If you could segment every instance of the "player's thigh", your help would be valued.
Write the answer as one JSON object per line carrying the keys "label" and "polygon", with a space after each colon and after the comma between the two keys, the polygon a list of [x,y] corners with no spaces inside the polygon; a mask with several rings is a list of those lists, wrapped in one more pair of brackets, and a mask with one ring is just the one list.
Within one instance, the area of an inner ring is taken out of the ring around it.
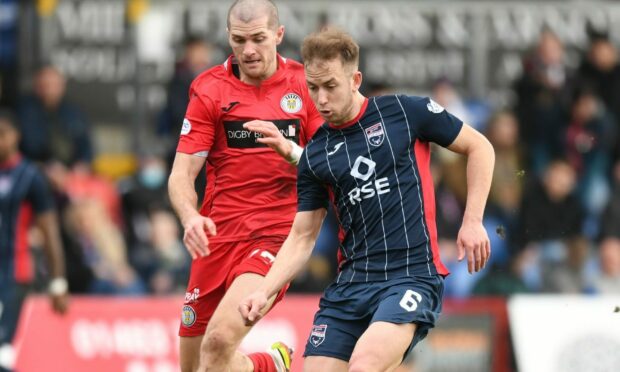
{"label": "player's thigh", "polygon": [[314,372],[318,371],[325,372],[344,372],[348,371],[348,363],[343,360],[335,358],[322,356],[307,356],[304,361],[304,372]]}
{"label": "player's thigh", "polygon": [[[416,324],[412,323],[397,324],[380,321],[372,323],[357,342],[350,360],[350,371],[392,371],[401,363],[405,354],[408,350],[414,337],[416,329]],[[381,344],[381,348],[376,346]]]}
{"label": "player's thigh", "polygon": [[[238,307],[242,300],[252,293],[262,284],[264,277],[261,275],[253,273],[244,273],[235,278],[217,307],[207,327],[207,334],[213,335],[213,332],[227,336],[231,342],[238,343],[249,331],[252,327],[246,326],[238,310]],[[271,307],[275,299],[275,296],[269,299],[268,305],[263,311],[265,314]]]}
{"label": "player's thigh", "polygon": [[191,372],[195,371],[198,367],[199,361],[199,353],[202,340],[204,336],[196,336],[192,337],[180,337],[180,341],[179,345],[180,349],[180,364],[182,372]]}

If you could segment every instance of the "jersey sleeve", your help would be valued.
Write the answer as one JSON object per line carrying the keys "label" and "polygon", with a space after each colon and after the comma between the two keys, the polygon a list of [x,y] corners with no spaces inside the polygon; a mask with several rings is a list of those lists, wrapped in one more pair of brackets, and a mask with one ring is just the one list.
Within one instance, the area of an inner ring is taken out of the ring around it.
{"label": "jersey sleeve", "polygon": [[306,151],[304,150],[298,165],[297,190],[298,200],[298,206],[297,210],[300,212],[305,211],[311,211],[323,208],[327,209],[329,201],[329,194],[326,187],[315,175],[310,167]]}
{"label": "jersey sleeve", "polygon": [[444,147],[449,146],[456,138],[460,132],[463,122],[458,118],[447,112],[444,108],[428,97],[421,97],[405,96],[403,95],[398,97],[402,103],[408,119],[408,123],[411,129],[417,136],[420,139],[427,142],[434,142]]}
{"label": "jersey sleeve", "polygon": [[38,171],[34,170],[33,178],[26,195],[26,199],[31,205],[35,214],[42,214],[54,208],[54,201],[50,186],[42,174]]}
{"label": "jersey sleeve", "polygon": [[214,142],[215,132],[215,126],[217,122],[216,106],[208,96],[203,94],[199,94],[196,90],[196,82],[194,82],[189,90],[190,98],[183,123],[177,148],[177,152],[189,154],[197,154],[207,152],[210,150]]}

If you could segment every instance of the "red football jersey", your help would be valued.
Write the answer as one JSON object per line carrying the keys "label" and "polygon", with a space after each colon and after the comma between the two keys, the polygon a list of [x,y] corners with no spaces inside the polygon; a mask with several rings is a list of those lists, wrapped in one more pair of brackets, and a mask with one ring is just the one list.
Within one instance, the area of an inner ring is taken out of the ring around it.
{"label": "red football jersey", "polygon": [[323,122],[308,93],[302,64],[278,56],[278,68],[275,74],[261,83],[258,87],[244,83],[235,75],[238,68],[232,55],[224,64],[209,69],[196,78],[190,88],[190,99],[182,129],[177,151],[182,153],[207,155],[207,183],[205,196],[200,213],[213,219],[217,227],[217,236],[210,238],[211,242],[237,241],[267,236],[288,234],[296,211],[296,167],[290,164],[269,147],[255,141],[259,135],[242,128],[243,123],[257,119],[274,122],[285,137],[303,146]]}

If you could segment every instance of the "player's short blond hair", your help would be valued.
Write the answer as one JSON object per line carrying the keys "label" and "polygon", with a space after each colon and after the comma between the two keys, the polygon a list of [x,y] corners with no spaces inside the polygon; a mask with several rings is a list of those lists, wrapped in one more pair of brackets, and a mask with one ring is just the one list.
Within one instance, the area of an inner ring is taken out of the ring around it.
{"label": "player's short blond hair", "polygon": [[318,61],[327,61],[339,58],[344,66],[357,69],[359,65],[359,46],[347,32],[337,28],[329,27],[308,36],[304,39],[301,48],[301,55],[305,66]]}

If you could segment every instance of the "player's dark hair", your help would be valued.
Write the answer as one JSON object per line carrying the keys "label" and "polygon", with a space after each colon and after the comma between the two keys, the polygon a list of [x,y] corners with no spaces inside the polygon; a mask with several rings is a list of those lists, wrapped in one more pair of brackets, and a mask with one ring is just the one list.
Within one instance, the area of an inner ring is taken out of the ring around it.
{"label": "player's dark hair", "polygon": [[268,15],[268,28],[276,30],[280,24],[278,10],[275,4],[272,0],[237,0],[230,6],[227,17],[227,26],[230,30],[230,22],[231,16],[234,12],[235,17],[246,23],[266,14]]}
{"label": "player's dark hair", "polygon": [[339,57],[344,66],[350,66],[357,68],[359,64],[359,46],[348,33],[340,29],[332,27],[328,27],[320,31],[307,36],[302,43],[301,54],[304,64],[307,65],[317,60],[325,61],[332,60]]}

